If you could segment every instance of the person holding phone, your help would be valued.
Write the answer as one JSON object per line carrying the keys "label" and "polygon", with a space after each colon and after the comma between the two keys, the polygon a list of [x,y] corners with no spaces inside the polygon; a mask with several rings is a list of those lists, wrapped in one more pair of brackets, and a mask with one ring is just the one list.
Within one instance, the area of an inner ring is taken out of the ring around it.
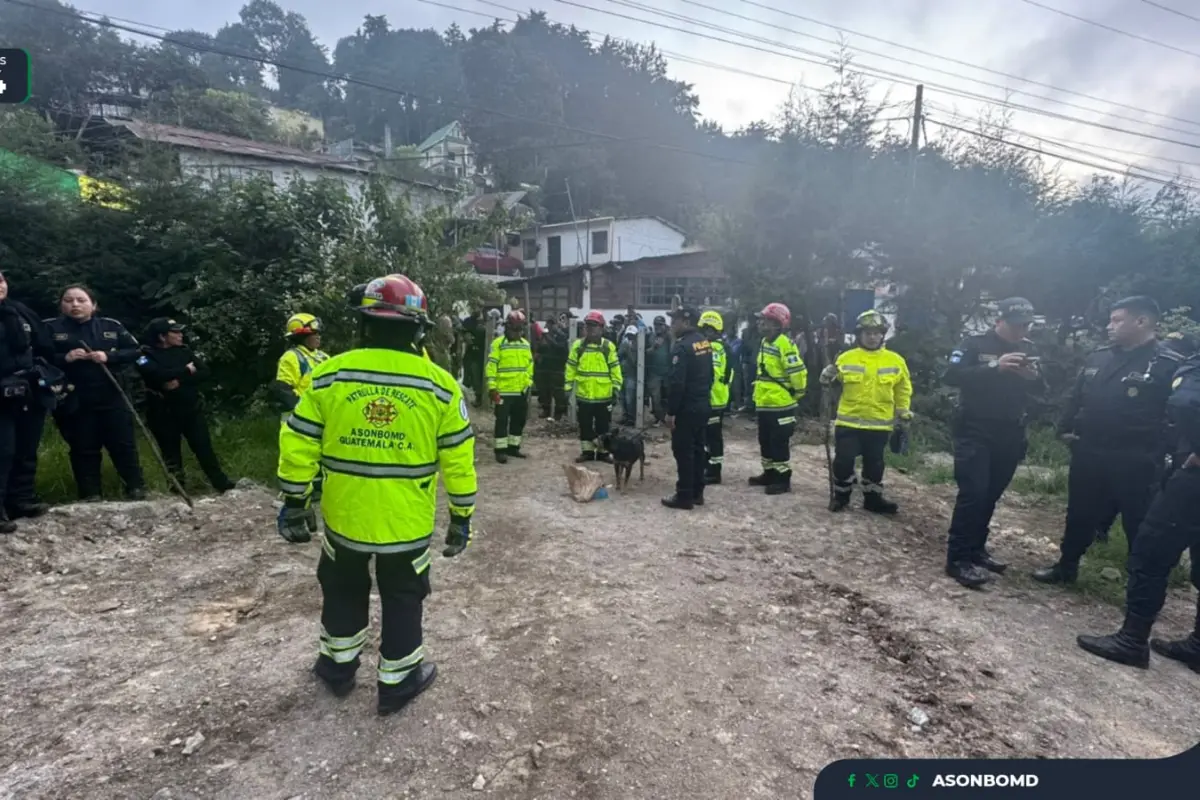
{"label": "person holding phone", "polygon": [[991,580],[991,573],[1002,574],[1008,565],[994,558],[987,549],[989,526],[996,506],[1027,452],[1026,410],[1031,398],[1045,391],[1033,343],[1026,337],[1034,320],[1034,306],[1025,298],[1013,297],[998,302],[999,316],[990,332],[967,336],[951,354],[942,382],[959,390],[958,408],[952,426],[955,479],[958,491],[948,536],[946,574],[968,588],[977,588]]}
{"label": "person holding phone", "polygon": [[1096,539],[1097,529],[1105,522],[1105,511],[1114,505],[1119,512],[1130,552],[1155,493],[1167,451],[1167,403],[1172,378],[1184,358],[1155,336],[1160,314],[1158,305],[1151,297],[1137,296],[1123,299],[1112,306],[1108,328],[1111,344],[1092,353],[1085,361],[1058,426],[1060,435],[1070,442],[1072,453],[1068,483],[1068,505],[1059,561],[1033,574],[1034,579],[1047,584],[1070,584],[1076,581],[1080,559]]}

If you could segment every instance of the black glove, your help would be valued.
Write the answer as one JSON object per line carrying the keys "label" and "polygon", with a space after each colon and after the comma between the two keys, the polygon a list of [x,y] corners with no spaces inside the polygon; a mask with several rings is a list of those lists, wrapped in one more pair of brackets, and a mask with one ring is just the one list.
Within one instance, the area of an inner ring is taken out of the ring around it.
{"label": "black glove", "polygon": [[445,540],[446,547],[443,551],[444,557],[453,557],[463,552],[469,545],[473,537],[473,531],[470,517],[451,515],[450,521]]}
{"label": "black glove", "polygon": [[277,529],[280,535],[287,541],[293,543],[306,543],[311,541],[312,535],[318,528],[315,511],[310,504],[308,498],[298,498],[286,497],[277,517]]}

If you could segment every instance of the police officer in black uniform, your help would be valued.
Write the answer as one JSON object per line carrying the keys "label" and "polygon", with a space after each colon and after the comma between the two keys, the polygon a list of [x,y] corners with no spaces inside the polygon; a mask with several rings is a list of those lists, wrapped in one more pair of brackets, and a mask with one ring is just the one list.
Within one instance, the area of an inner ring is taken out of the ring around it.
{"label": "police officer in black uniform", "polygon": [[1032,303],[1016,296],[999,302],[999,317],[993,330],[983,334],[967,336],[951,354],[943,382],[960,390],[958,410],[952,425],[955,479],[959,489],[949,530],[946,573],[966,587],[977,588],[992,579],[988,572],[1001,574],[1008,566],[994,558],[986,548],[990,522],[996,505],[1026,454],[1025,411],[1031,397],[1045,390],[1033,344],[1026,337],[1034,319]]}
{"label": "police officer in black uniform", "polygon": [[711,343],[697,329],[701,311],[691,306],[684,306],[672,312],[672,332],[675,339],[668,378],[667,424],[672,433],[672,449],[676,462],[678,475],[675,494],[663,499],[662,504],[669,508],[688,510],[704,503],[705,471],[707,462],[706,438],[713,373]]}
{"label": "police officer in black uniform", "polygon": [[213,488],[222,493],[234,487],[234,483],[227,477],[214,451],[198,388],[209,375],[208,366],[184,342],[184,325],[168,318],[156,318],[148,324],[145,334],[146,345],[135,363],[146,385],[146,414],[147,424],[158,445],[168,468],[183,486],[185,479],[182,455],[182,438],[186,440]]}
{"label": "police officer in black uniform", "polygon": [[6,485],[0,487],[4,494],[0,519],[0,533],[14,527],[10,520],[37,517],[47,512],[48,506],[36,497],[35,484],[39,447],[44,429],[46,411],[53,408],[55,401],[54,388],[63,389],[63,373],[47,363],[53,359],[53,347],[49,329],[37,314],[23,304],[10,298],[8,294],[10,288],[4,275],[0,274],[0,306],[4,306],[6,323],[10,320],[7,309],[14,312],[28,342],[30,350],[21,357],[22,372],[16,373],[24,378],[24,385],[15,384],[17,392],[25,392],[23,397],[6,402],[5,413],[11,415],[14,421],[13,454]]}
{"label": "police officer in black uniform", "polygon": [[76,285],[65,288],[60,297],[61,316],[48,321],[55,353],[54,364],[65,372],[72,391],[55,413],[55,420],[70,449],[70,460],[80,500],[97,501],[101,496],[102,447],[106,449],[124,485],[127,499],[138,500],[145,499],[145,484],[138,458],[133,417],[120,392],[105,373],[106,367],[114,373],[133,364],[141,354],[138,341],[115,319],[95,316],[97,305],[90,289]]}
{"label": "police officer in black uniform", "polygon": [[1077,639],[1078,645],[1088,652],[1117,663],[1143,668],[1148,668],[1150,648],[1163,657],[1181,662],[1200,674],[1200,599],[1193,632],[1184,639],[1172,641],[1149,639],[1151,629],[1165,601],[1169,573],[1178,562],[1184,550],[1191,548],[1191,583],[1200,590],[1200,354],[1193,354],[1171,380],[1172,392],[1166,403],[1177,439],[1171,461],[1172,470],[1145,517],[1129,558],[1125,622],[1117,633],[1106,636],[1081,635]]}
{"label": "police officer in black uniform", "polygon": [[1119,511],[1130,551],[1154,495],[1168,447],[1166,409],[1171,381],[1183,358],[1155,337],[1160,308],[1151,298],[1140,296],[1123,299],[1112,306],[1108,330],[1112,345],[1092,353],[1084,364],[1059,425],[1059,433],[1070,442],[1072,453],[1068,485],[1068,506],[1058,562],[1033,574],[1037,581],[1054,584],[1076,582],[1080,559],[1093,542],[1112,504]]}

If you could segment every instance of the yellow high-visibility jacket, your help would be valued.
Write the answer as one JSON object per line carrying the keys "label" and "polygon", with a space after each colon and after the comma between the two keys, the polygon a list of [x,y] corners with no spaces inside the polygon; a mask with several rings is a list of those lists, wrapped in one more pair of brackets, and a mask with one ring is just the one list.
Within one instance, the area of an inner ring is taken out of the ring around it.
{"label": "yellow high-visibility jacket", "polygon": [[710,397],[710,402],[712,410],[723,410],[728,406],[730,397],[730,386],[732,378],[732,367],[728,359],[728,354],[723,342],[714,339],[711,343],[713,371],[713,382]]}
{"label": "yellow high-visibility jacket", "polygon": [[909,370],[903,357],[882,347],[874,351],[857,347],[840,354],[836,361],[842,390],[835,425],[848,428],[885,431],[893,429],[896,413],[909,411],[913,390]]}
{"label": "yellow high-visibility jacket", "polygon": [[806,392],[807,382],[807,371],[798,349],[788,336],[781,334],[773,340],[763,340],[759,348],[753,396],[756,409],[767,411],[784,411],[793,409]]}
{"label": "yellow high-visibility jacket", "polygon": [[474,436],[466,403],[457,382],[444,369],[416,354],[364,347],[329,358],[315,369],[311,386],[280,431],[278,481],[285,496],[305,497],[320,469],[325,475],[321,505],[327,537],[346,547],[362,552],[386,553],[418,550],[428,546],[434,531],[439,472],[445,481],[451,515],[469,516],[474,513],[477,483],[474,461]]}
{"label": "yellow high-visibility jacket", "polygon": [[290,388],[298,399],[311,386],[313,373],[316,367],[328,359],[330,355],[320,350],[312,350],[300,345],[296,345],[285,351],[278,360],[277,366],[276,381]]}
{"label": "yellow high-visibility jacket", "polygon": [[487,388],[489,392],[498,391],[501,396],[521,396],[533,385],[534,364],[530,343],[525,339],[510,340],[505,337],[499,337],[493,340],[486,368]]}
{"label": "yellow high-visibility jacket", "polygon": [[565,377],[565,392],[575,391],[577,401],[588,402],[610,402],[615,392],[621,388],[623,379],[616,347],[610,340],[603,339],[596,343],[589,343],[582,338],[573,343],[567,362]]}

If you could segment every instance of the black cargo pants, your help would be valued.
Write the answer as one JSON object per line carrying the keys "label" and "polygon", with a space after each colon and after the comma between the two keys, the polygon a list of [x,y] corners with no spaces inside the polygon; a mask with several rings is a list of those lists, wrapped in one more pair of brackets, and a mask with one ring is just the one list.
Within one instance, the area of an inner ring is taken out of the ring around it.
{"label": "black cargo pants", "polygon": [[706,436],[708,425],[708,410],[699,412],[684,412],[675,417],[671,438],[672,452],[676,462],[677,471],[676,498],[683,501],[695,501],[703,498],[705,484],[704,479],[706,468]]}
{"label": "black cargo pants", "polygon": [[1114,508],[1120,514],[1130,552],[1157,489],[1155,482],[1159,479],[1162,460],[1155,452],[1111,450],[1080,440],[1073,444],[1068,481],[1068,501],[1064,535],[1060,546],[1062,563],[1077,564],[1094,541],[1099,530],[1112,524],[1107,513]]}
{"label": "black cargo pants", "polygon": [[370,560],[375,558],[375,576],[381,603],[381,641],[378,660],[377,681],[381,695],[393,690],[424,661],[422,625],[423,602],[430,593],[429,569],[431,558],[427,542],[412,550],[373,554],[354,550],[327,536],[324,541],[317,574],[323,597],[317,674],[331,682],[343,682],[353,676],[359,667],[361,652],[369,636],[369,612],[371,587]]}
{"label": "black cargo pants", "polygon": [[947,564],[969,562],[981,555],[987,543],[989,527],[996,505],[1011,481],[1027,450],[1025,427],[1017,422],[990,421],[970,424],[956,422],[953,432],[954,475],[958,490],[949,530],[947,553]]}
{"label": "black cargo pants", "polygon": [[757,409],[758,437],[763,473],[773,479],[790,478],[792,472],[790,464],[790,440],[796,425],[796,407],[783,410]]}
{"label": "black cargo pants", "polygon": [[1200,468],[1179,469],[1168,480],[1164,488],[1154,499],[1141,525],[1141,529],[1134,542],[1128,565],[1129,576],[1126,602],[1127,612],[1148,619],[1155,618],[1165,602],[1169,573],[1178,562],[1184,550],[1190,549],[1192,585],[1200,590]]}

